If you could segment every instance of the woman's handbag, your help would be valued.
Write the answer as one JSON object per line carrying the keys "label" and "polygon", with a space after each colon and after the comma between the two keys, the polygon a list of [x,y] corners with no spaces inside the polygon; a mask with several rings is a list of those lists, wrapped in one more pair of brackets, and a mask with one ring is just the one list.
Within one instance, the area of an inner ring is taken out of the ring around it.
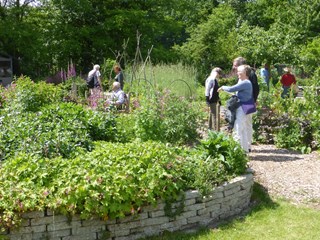
{"label": "woman's handbag", "polygon": [[256,112],[256,106],[253,98],[249,99],[251,100],[245,102],[241,102],[241,106],[243,110],[246,115],[249,114]]}

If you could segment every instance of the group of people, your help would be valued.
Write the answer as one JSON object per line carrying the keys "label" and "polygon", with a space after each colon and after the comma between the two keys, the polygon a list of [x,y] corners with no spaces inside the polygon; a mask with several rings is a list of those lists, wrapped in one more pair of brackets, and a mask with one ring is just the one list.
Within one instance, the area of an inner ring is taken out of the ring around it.
{"label": "group of people", "polygon": [[[295,95],[297,90],[295,75],[294,77],[294,75],[289,67],[282,68],[284,73],[281,77],[280,81],[282,86],[282,90],[281,97],[284,98],[288,97],[288,94],[289,96],[291,86],[294,86],[295,88]],[[263,83],[267,86],[267,90],[269,91],[270,83],[270,77],[271,79],[270,73],[270,69],[268,64],[265,64],[263,68],[261,68],[260,73],[261,76],[263,80]]]}
{"label": "group of people", "polygon": [[[244,151],[248,153],[251,152],[251,146],[253,137],[252,116],[256,109],[257,100],[260,90],[256,73],[250,66],[246,64],[246,60],[242,57],[234,58],[232,68],[234,73],[237,75],[238,81],[234,86],[219,86],[218,80],[221,76],[222,70],[217,67],[213,68],[205,83],[205,92],[206,102],[209,108],[209,122],[208,124],[209,130],[213,130],[220,131],[220,106],[221,104],[219,96],[219,92],[223,91],[234,94],[227,105],[228,110],[232,116],[229,120],[229,127],[232,120],[233,136],[235,140],[239,142]],[[290,68],[286,67],[280,80],[283,90],[281,97],[284,98],[288,96],[290,88],[293,84],[296,85],[296,81],[295,77],[291,72]],[[269,85],[270,77],[269,68],[266,63],[262,69],[261,68],[260,74],[269,92]],[[229,102],[232,106],[228,106]]]}
{"label": "group of people", "polygon": [[239,102],[239,106],[235,110],[234,132],[233,133],[234,139],[238,141],[245,152],[251,152],[251,147],[253,131],[252,126],[252,116],[253,112],[248,112],[244,107],[244,103],[251,102],[251,105],[255,106],[259,92],[259,87],[256,74],[249,65],[246,65],[246,61],[243,57],[239,57],[233,60],[233,71],[237,73],[238,81],[234,86],[219,86],[218,79],[221,75],[222,70],[219,68],[214,68],[211,72],[210,76],[206,79],[205,90],[206,102],[210,109],[209,120],[209,129],[219,131],[219,121],[220,103],[219,92],[224,91],[230,93],[235,93]]}
{"label": "group of people", "polygon": [[[112,92],[110,98],[106,101],[107,105],[112,106],[118,107],[122,106],[125,102],[125,96],[126,96],[123,90],[124,86],[124,78],[123,74],[119,65],[115,65],[113,68],[115,75],[114,81],[112,85]],[[100,66],[98,65],[94,65],[93,68],[88,74],[87,83],[91,78],[93,82],[92,86],[88,84],[88,88],[90,88],[90,92],[92,93],[95,89],[101,89],[102,87],[101,79]]]}

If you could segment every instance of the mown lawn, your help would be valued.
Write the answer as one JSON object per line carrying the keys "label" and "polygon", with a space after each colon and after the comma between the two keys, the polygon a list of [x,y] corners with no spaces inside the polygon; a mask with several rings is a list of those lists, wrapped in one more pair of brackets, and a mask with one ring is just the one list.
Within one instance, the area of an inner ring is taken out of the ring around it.
{"label": "mown lawn", "polygon": [[179,240],[234,240],[241,239],[250,240],[307,240],[320,239],[320,211],[315,209],[300,206],[296,206],[284,200],[271,200],[260,185],[256,184],[254,187],[253,200],[257,203],[250,213],[243,217],[239,218],[227,223],[223,224],[216,228],[204,229],[192,234],[182,233],[169,233],[159,237],[148,238],[148,240],[172,240],[170,239]]}

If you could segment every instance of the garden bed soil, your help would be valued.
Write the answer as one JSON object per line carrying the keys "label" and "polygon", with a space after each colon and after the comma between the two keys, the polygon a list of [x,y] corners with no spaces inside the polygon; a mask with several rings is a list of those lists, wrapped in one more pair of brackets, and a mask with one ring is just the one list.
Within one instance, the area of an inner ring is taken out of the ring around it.
{"label": "garden bed soil", "polygon": [[309,154],[301,154],[300,152],[283,149],[278,149],[273,145],[252,145],[252,151],[249,155],[249,166],[254,172],[254,180],[264,186],[267,190],[269,195],[278,198],[284,198],[295,204],[306,205],[320,210],[320,155],[316,151]]}

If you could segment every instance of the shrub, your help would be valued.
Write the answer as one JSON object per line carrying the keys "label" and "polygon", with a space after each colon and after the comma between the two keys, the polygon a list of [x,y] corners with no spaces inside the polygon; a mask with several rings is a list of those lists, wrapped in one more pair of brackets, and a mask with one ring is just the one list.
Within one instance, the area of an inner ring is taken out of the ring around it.
{"label": "shrub", "polygon": [[87,93],[89,92],[86,83],[85,79],[84,79],[80,77],[76,77],[74,78],[70,78],[60,84],[60,87],[65,91],[64,95],[65,94],[64,98],[68,100],[71,100],[76,102],[80,102],[85,98]]}
{"label": "shrub", "polygon": [[182,167],[181,171],[188,187],[192,189],[197,189],[205,195],[211,190],[213,186],[216,186],[221,183],[228,180],[233,177],[244,173],[247,167],[246,165],[248,160],[245,153],[242,149],[238,142],[234,141],[231,137],[227,136],[222,133],[210,131],[207,139],[200,141],[199,145],[194,149],[190,150],[186,150],[182,153],[180,153],[182,157]]}
{"label": "shrub", "polygon": [[30,78],[22,76],[6,91],[4,92],[5,98],[5,102],[4,107],[5,107],[19,111],[30,111],[35,112],[39,110],[43,106],[53,103],[61,102],[63,97],[63,92],[61,88],[53,85],[54,84],[49,84],[42,82],[36,83],[32,82]]}
{"label": "shrub", "polygon": [[189,101],[183,97],[177,97],[169,91],[165,91],[157,94],[155,97],[147,99],[142,99],[141,104],[141,108],[135,112],[135,128],[136,136],[144,141],[151,140],[155,140],[173,143],[185,143],[193,141],[197,138],[198,118],[197,112]]}
{"label": "shrub", "polygon": [[[47,208],[66,214],[71,213],[80,213],[84,219],[96,214],[106,219],[110,218],[121,217],[134,212],[145,204],[155,204],[158,198],[177,197],[185,185],[175,165],[180,163],[175,162],[176,154],[174,149],[163,144],[153,142],[121,144],[101,142],[96,144],[94,151],[71,159],[56,158],[52,159],[38,158],[28,154],[20,154],[14,158],[6,160],[0,169],[0,180],[1,184],[0,193],[0,211],[5,217],[7,213],[16,213]],[[4,216],[0,225],[4,224]]]}
{"label": "shrub", "polygon": [[105,112],[94,112],[90,110],[85,110],[82,106],[71,103],[62,103],[58,104],[54,104],[41,108],[39,112],[17,112],[6,109],[2,111],[2,116],[0,119],[0,149],[2,160],[21,152],[37,154],[46,157],[52,158],[58,156],[69,157],[74,155],[80,148],[88,150],[92,150],[92,141],[97,140],[112,140],[116,137],[115,119],[113,115]]}
{"label": "shrub", "polygon": [[277,147],[282,148],[287,148],[301,151],[303,153],[307,153],[311,152],[311,144],[313,139],[312,134],[312,128],[309,121],[295,118],[291,118],[286,115],[284,115],[281,119],[277,119],[282,123],[278,128],[275,134],[275,143]]}
{"label": "shrub", "polygon": [[151,141],[126,143],[96,142],[93,152],[83,152],[70,160],[59,157],[50,159],[23,153],[17,155],[4,161],[0,170],[0,180],[1,184],[0,193],[0,227],[7,227],[18,223],[19,214],[27,211],[49,209],[65,214],[79,214],[85,219],[97,214],[104,219],[121,217],[134,214],[143,206],[157,203],[157,200],[174,200],[179,198],[181,192],[191,188],[196,188],[205,193],[214,186],[237,174],[243,173],[246,161],[245,155],[238,144],[229,138],[217,133],[212,133],[207,141],[203,141],[197,150],[179,148],[166,144]]}

